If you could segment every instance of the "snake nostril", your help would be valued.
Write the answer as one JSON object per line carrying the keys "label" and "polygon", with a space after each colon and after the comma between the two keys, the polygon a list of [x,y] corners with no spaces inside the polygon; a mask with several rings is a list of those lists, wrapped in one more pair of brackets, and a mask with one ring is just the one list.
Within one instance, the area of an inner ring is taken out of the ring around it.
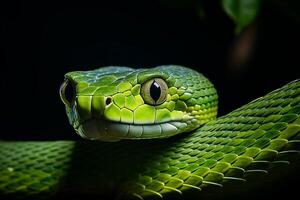
{"label": "snake nostril", "polygon": [[106,100],[106,105],[108,105],[112,102],[112,98],[111,97],[107,97]]}

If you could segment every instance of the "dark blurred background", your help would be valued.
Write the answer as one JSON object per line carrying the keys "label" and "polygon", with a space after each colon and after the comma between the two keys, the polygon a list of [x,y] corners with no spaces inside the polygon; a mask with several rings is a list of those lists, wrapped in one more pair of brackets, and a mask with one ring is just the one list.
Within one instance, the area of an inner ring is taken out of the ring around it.
{"label": "dark blurred background", "polygon": [[267,1],[262,4],[261,11],[256,20],[243,30],[239,35],[235,34],[235,24],[225,13],[217,1],[197,1],[189,0],[185,1],[173,0],[131,1],[98,1],[98,3],[83,2],[27,1],[16,1],[12,0],[1,6],[1,102],[1,116],[0,139],[78,139],[73,130],[68,123],[63,106],[59,98],[58,89],[66,72],[76,70],[90,70],[100,66],[113,65],[120,65],[134,67],[152,67],[165,64],[175,64],[187,66],[196,69],[206,75],[215,85],[219,93],[220,106],[219,115],[223,115],[238,107],[299,77],[300,62],[299,57],[299,17],[292,17],[290,10],[282,9],[281,5]]}

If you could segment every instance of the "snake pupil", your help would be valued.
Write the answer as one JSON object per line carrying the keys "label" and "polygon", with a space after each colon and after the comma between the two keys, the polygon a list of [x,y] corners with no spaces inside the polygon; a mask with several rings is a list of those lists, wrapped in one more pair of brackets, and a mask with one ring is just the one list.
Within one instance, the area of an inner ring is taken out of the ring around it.
{"label": "snake pupil", "polygon": [[161,89],[159,84],[155,81],[151,84],[150,91],[150,95],[155,102],[158,100],[161,94]]}

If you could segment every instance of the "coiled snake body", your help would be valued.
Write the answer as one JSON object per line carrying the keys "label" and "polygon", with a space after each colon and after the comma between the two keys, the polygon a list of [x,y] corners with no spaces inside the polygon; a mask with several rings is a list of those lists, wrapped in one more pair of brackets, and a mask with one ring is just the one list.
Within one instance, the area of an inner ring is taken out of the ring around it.
{"label": "coiled snake body", "polygon": [[[3,198],[47,198],[73,196],[106,197],[124,199],[194,199],[201,197],[213,198],[247,190],[266,180],[275,180],[282,176],[289,176],[288,171],[298,166],[300,135],[300,82],[296,80],[226,115],[216,119],[217,109],[217,94],[212,84],[201,73],[179,66],[162,66],[151,69],[134,69],[123,67],[107,67],[92,71],[67,73],[65,82],[61,86],[60,93],[62,100],[66,106],[66,111],[71,124],[79,135],[95,141],[0,141],[0,193]],[[119,142],[103,142],[97,140],[112,141]]]}

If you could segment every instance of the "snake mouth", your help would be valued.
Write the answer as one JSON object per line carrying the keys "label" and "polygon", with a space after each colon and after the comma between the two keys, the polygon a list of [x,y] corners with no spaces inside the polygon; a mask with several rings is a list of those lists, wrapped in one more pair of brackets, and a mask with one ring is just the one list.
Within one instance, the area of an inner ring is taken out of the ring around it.
{"label": "snake mouth", "polygon": [[78,125],[75,129],[78,135],[82,136],[81,137],[93,140],[114,141],[118,141],[122,139],[143,139],[164,138],[169,137],[179,133],[184,132],[187,127],[187,123],[183,122],[175,121],[166,122],[157,124],[129,124],[105,120],[103,119],[92,118],[85,121]]}

